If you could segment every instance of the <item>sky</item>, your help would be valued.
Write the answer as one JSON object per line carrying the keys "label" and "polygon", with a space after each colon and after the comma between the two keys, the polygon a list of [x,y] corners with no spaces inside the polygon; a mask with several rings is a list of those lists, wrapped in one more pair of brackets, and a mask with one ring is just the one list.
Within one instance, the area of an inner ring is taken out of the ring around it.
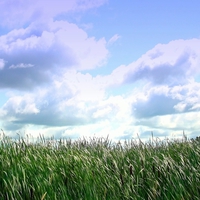
{"label": "sky", "polygon": [[161,1],[155,0],[147,1],[126,0],[122,1],[110,0],[13,0],[0,0],[0,127],[6,135],[13,137],[17,134],[37,136],[41,134],[47,137],[79,139],[77,138],[108,137],[112,140],[130,140],[138,137],[143,140],[148,140],[153,133],[154,137],[162,139],[169,138],[178,138],[183,136],[183,131],[190,138],[198,136],[200,127],[200,0],[187,1],[175,0]]}

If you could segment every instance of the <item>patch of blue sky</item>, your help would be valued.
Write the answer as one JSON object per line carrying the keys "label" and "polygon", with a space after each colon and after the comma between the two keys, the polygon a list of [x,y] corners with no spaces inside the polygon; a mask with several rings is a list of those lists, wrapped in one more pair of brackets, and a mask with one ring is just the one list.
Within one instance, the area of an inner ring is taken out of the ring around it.
{"label": "patch of blue sky", "polygon": [[6,92],[0,91],[0,108],[5,104],[8,99],[8,98],[5,93]]}
{"label": "patch of blue sky", "polygon": [[200,84],[200,76],[196,76],[195,78],[195,82],[199,82]]}
{"label": "patch of blue sky", "polygon": [[124,96],[131,95],[129,94],[133,93],[134,90],[138,88],[141,88],[142,83],[140,82],[135,83],[129,84],[130,83],[123,84],[119,86],[114,86],[107,89],[106,92],[108,95],[117,96],[117,95]]}

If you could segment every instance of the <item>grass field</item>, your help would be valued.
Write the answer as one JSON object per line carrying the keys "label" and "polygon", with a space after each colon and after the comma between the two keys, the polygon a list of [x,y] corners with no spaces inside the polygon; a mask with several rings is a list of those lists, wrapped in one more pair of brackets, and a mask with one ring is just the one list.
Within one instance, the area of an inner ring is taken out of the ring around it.
{"label": "grass field", "polygon": [[133,140],[127,141],[123,144],[117,143],[113,144],[108,138],[103,139],[94,138],[89,140],[83,139],[75,141],[60,139],[59,141],[53,140],[47,140],[41,137],[36,142],[31,144],[22,138],[16,140],[12,140],[3,134],[0,143],[0,200],[71,200],[147,200],[155,199],[164,200],[199,200],[200,194],[200,143],[197,139],[192,141],[185,138],[181,141],[170,141],[160,142],[158,139],[144,144],[140,141],[138,144]]}

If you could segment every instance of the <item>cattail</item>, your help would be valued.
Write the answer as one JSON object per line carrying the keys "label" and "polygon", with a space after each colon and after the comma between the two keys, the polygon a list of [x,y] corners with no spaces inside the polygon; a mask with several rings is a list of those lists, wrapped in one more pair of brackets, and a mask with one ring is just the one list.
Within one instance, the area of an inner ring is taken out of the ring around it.
{"label": "cattail", "polygon": [[131,164],[129,168],[130,174],[132,177],[133,175],[133,166]]}
{"label": "cattail", "polygon": [[124,182],[122,174],[120,172],[120,177],[122,187],[124,184]]}
{"label": "cattail", "polygon": [[169,172],[170,171],[170,167],[168,162],[167,167],[167,171]]}
{"label": "cattail", "polygon": [[142,168],[144,168],[144,161],[142,159],[141,162]]}
{"label": "cattail", "polygon": [[30,188],[30,199],[34,199],[34,190],[32,186]]}
{"label": "cattail", "polygon": [[68,179],[65,175],[64,180],[64,184],[67,188],[68,183]]}

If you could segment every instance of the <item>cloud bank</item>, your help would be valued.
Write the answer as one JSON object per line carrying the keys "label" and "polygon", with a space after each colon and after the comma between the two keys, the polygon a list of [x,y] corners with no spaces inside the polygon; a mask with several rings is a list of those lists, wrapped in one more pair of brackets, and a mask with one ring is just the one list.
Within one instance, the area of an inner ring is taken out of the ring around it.
{"label": "cloud bank", "polygon": [[65,136],[76,137],[95,134],[120,139],[130,139],[138,134],[142,137],[149,132],[154,131],[156,136],[170,136],[171,132],[176,133],[186,129],[192,135],[196,133],[200,126],[196,120],[199,115],[200,103],[200,85],[199,81],[200,73],[200,39],[180,40],[175,40],[165,44],[159,44],[128,65],[117,66],[109,75],[101,75],[93,76],[89,72],[105,65],[109,60],[109,52],[108,47],[121,37],[116,33],[107,41],[103,37],[99,39],[88,35],[86,31],[74,24],[69,22],[63,17],[67,13],[83,12],[105,4],[107,0],[75,0],[67,2],[63,0],[53,1],[44,1],[14,1],[8,0],[0,2],[0,20],[0,25],[8,29],[7,33],[0,35],[0,90],[5,92],[7,99],[0,108],[0,120],[2,128],[8,131],[30,129],[32,134],[41,133],[61,137]]}
{"label": "cloud bank", "polygon": [[[49,127],[63,127],[62,135],[68,134],[64,130],[70,130],[66,127],[75,127],[70,129],[71,134],[78,134],[77,127],[91,127],[93,123],[97,127],[90,130],[101,131],[102,135],[106,133],[116,138],[131,137],[138,131],[143,132],[152,130],[156,130],[158,135],[164,130],[166,135],[167,130],[173,130],[190,129],[194,132],[200,127],[195,121],[195,116],[199,114],[200,104],[200,83],[196,82],[194,77],[199,75],[199,48],[197,48],[200,41],[195,39],[184,41],[173,41],[168,44],[162,45],[158,45],[149,51],[136,61],[126,66],[119,66],[109,75],[92,77],[92,75],[76,71],[82,68],[76,68],[66,67],[63,74],[56,75],[52,76],[50,86],[46,86],[35,89],[33,93],[23,92],[17,95],[13,92],[8,100],[1,109],[0,113],[1,119],[4,119],[4,127],[9,127],[18,126],[20,129],[28,124]],[[106,92],[116,87],[119,89],[129,85],[129,91],[121,95],[113,95]],[[12,63],[14,67],[11,69],[7,68],[12,64],[6,64],[7,70],[34,70],[35,63],[29,61],[25,63],[33,63],[28,68],[23,65],[16,66]],[[53,70],[53,66],[49,66],[49,69]],[[173,50],[176,45],[177,51]],[[62,63],[58,67],[62,67]]]}

